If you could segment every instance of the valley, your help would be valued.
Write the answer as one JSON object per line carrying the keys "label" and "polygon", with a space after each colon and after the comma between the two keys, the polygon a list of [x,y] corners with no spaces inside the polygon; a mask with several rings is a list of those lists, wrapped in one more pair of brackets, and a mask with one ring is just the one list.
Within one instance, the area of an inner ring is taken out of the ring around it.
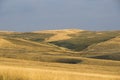
{"label": "valley", "polygon": [[63,30],[47,30],[43,31],[23,32],[18,32],[0,31],[0,80],[82,80],[120,80],[120,76],[119,78],[120,72],[120,31],[90,31],[75,29],[65,29]]}

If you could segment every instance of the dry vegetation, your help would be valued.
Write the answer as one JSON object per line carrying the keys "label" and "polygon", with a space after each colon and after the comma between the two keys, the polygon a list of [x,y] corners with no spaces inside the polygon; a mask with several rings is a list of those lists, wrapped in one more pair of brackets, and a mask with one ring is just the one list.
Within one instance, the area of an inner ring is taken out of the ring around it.
{"label": "dry vegetation", "polygon": [[33,33],[43,33],[54,34],[52,37],[48,38],[47,37],[45,41],[48,42],[56,41],[63,40],[71,39],[72,37],[68,35],[75,34],[85,31],[84,30],[70,29],[65,29],[63,30],[51,30],[41,31],[37,31]]}
{"label": "dry vegetation", "polygon": [[109,52],[110,54],[110,52],[114,53],[117,52],[115,53],[120,52],[120,48],[119,50],[120,46],[120,37],[115,37],[117,38],[113,38],[109,40],[96,44],[92,45],[87,48],[87,51],[91,52],[89,51],[93,52],[91,51],[96,52],[98,51],[99,52]]}
{"label": "dry vegetation", "polygon": [[120,78],[119,76],[105,75],[99,74],[83,73],[74,72],[62,71],[49,70],[45,69],[41,69],[29,68],[13,67],[4,66],[0,66],[0,80],[78,80],[82,79],[83,80],[119,80]]}
{"label": "dry vegetation", "polygon": [[102,31],[98,32],[94,31],[87,31],[72,29],[67,29],[63,30],[52,30],[33,32],[27,32],[23,33],[15,32],[7,32],[1,31],[0,34],[0,80],[120,80],[120,46],[120,31]]}
{"label": "dry vegetation", "polygon": [[[87,63],[89,63],[89,61],[86,61],[86,64],[72,64],[58,63],[43,62],[35,61],[21,60],[17,59],[1,58],[0,59],[0,80],[82,80],[80,79],[85,80],[118,80],[120,79],[119,74],[120,74],[119,69],[120,69],[119,66],[120,65],[119,62],[109,61],[110,62],[105,61],[101,62],[101,66],[100,64],[92,65],[88,64],[87,66]],[[107,66],[108,63],[113,64],[113,66]],[[99,61],[95,61],[94,59],[95,63],[100,63]]]}

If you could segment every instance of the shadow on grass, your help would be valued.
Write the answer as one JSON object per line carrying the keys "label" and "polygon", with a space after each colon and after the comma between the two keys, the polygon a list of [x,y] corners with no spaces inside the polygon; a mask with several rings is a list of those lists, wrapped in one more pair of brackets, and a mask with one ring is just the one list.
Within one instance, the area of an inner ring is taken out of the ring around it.
{"label": "shadow on grass", "polygon": [[61,63],[73,64],[77,64],[82,62],[82,60],[74,59],[62,58],[64,59],[60,59],[56,60],[56,62]]}

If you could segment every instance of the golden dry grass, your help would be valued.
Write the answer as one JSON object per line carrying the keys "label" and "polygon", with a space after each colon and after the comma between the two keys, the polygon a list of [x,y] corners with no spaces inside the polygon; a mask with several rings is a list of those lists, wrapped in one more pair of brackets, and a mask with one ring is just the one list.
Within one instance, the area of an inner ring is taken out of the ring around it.
{"label": "golden dry grass", "polygon": [[14,45],[10,42],[2,38],[0,38],[0,47],[5,47],[12,46]]}
{"label": "golden dry grass", "polygon": [[[0,43],[1,53],[0,51],[2,57],[10,57],[8,58],[1,58],[0,56],[0,80],[120,80],[120,76],[119,78],[120,72],[120,62],[118,61],[113,61],[101,60],[86,58],[78,57],[80,58],[74,57],[67,57],[65,53],[70,52],[72,53],[72,51],[67,50],[69,49],[59,47],[52,44],[46,42],[48,42],[62,40],[64,40],[72,38],[71,34],[76,34],[83,31],[83,30],[66,29],[64,30],[52,30],[36,32],[34,33],[43,33],[54,34],[54,36],[45,38],[46,40],[40,43],[22,39],[23,38],[17,38],[16,36],[11,38],[10,38],[6,36],[6,38],[2,37],[0,39]],[[100,39],[100,42],[97,44],[96,45],[94,49],[98,47],[97,46],[102,46],[101,48],[97,49],[97,53],[99,49],[101,51],[103,50],[101,49],[106,50],[108,49],[110,52],[119,50],[120,37],[117,37],[113,39],[112,40],[110,36],[109,40],[105,41],[104,41]],[[89,38],[86,38],[87,42],[89,39],[90,38],[93,38],[94,40],[93,32],[91,35],[89,32],[90,36],[88,34],[86,37],[89,36]],[[73,62],[74,61],[79,60],[79,63],[73,64],[72,65],[71,58]],[[57,56],[52,54],[61,54],[64,56]],[[76,37],[79,41],[82,39],[78,39],[82,36],[78,36],[78,38]],[[72,40],[74,41],[70,43],[76,42],[78,40]],[[84,34],[82,38],[85,38],[84,36],[87,34]],[[38,60],[36,61],[28,61],[30,60]],[[37,53],[41,53],[39,54],[35,54],[34,51]],[[15,50],[18,50],[15,53],[14,50]],[[20,55],[19,55],[19,51],[21,51]],[[17,58],[15,59],[9,59],[11,58]],[[116,49],[112,50],[114,46],[114,48]],[[44,53],[48,55],[43,55]],[[22,60],[22,59],[26,59],[27,60]],[[95,41],[97,40],[95,37]],[[37,37],[34,38],[38,38],[38,35]],[[78,41],[77,45],[79,43]],[[110,46],[111,44],[112,46],[112,47]],[[13,51],[14,52],[10,52],[11,51]],[[16,53],[18,51],[18,52],[16,55]],[[91,45],[93,44],[92,42]],[[26,51],[28,52],[23,52]],[[48,54],[49,52],[49,56]],[[67,63],[66,61],[67,59]]]}
{"label": "golden dry grass", "polygon": [[60,47],[47,43],[38,43],[33,41],[25,40],[20,38],[10,39],[0,37],[0,49],[4,49],[5,52],[7,49],[8,49],[12,51],[17,50],[15,51],[20,50],[33,51],[40,52],[53,53],[54,54],[55,53],[59,53],[63,51],[64,52],[65,52],[70,50]]}
{"label": "golden dry grass", "polygon": [[117,38],[113,38],[107,41],[101,42],[97,44],[94,44],[92,45],[87,48],[88,51],[95,51],[98,52],[96,51],[101,52],[107,52],[112,53],[110,52],[115,53],[119,53],[120,51],[119,47],[120,49],[120,37],[115,37]]}
{"label": "golden dry grass", "polygon": [[7,31],[1,30],[0,33],[10,34],[15,32],[13,31]]}
{"label": "golden dry grass", "polygon": [[[119,73],[120,73],[119,70],[120,68],[117,66],[105,66],[89,65],[81,64],[76,65],[72,64],[65,64],[55,63],[41,62],[33,61],[14,59],[4,58],[0,58],[0,80],[120,80]],[[117,61],[116,63],[118,63]]]}
{"label": "golden dry grass", "polygon": [[119,76],[104,75],[100,74],[83,73],[74,72],[62,71],[49,70],[45,69],[41,69],[27,68],[16,67],[4,66],[0,66],[0,80],[119,80],[120,78]]}
{"label": "golden dry grass", "polygon": [[47,42],[55,41],[64,40],[72,38],[73,37],[68,36],[71,34],[77,34],[79,32],[83,32],[84,30],[70,29],[66,29],[62,30],[52,30],[40,31],[36,31],[33,33],[44,33],[53,34],[55,35],[45,40]]}

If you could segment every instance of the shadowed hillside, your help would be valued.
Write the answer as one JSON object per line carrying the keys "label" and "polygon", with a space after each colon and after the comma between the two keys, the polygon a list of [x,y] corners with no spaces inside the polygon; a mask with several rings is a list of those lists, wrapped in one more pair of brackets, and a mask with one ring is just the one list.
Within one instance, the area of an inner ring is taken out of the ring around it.
{"label": "shadowed hillside", "polygon": [[[73,29],[66,29],[64,30],[47,30],[43,31],[25,32],[11,32],[1,31],[0,34],[0,56],[16,58],[24,58],[21,56],[30,56],[34,55],[37,59],[43,55],[52,56],[50,55],[59,56],[79,56],[93,58],[106,59],[115,60],[119,60],[120,46],[119,35],[120,37],[120,31],[89,31]],[[9,50],[9,54],[8,52]],[[32,59],[34,59],[33,57]],[[4,54],[5,53],[7,54]]]}
{"label": "shadowed hillside", "polygon": [[86,31],[79,33],[75,35],[69,35],[73,37],[72,38],[67,40],[63,40],[54,42],[50,42],[52,43],[56,45],[57,45],[71,49],[77,51],[81,51],[85,49],[89,46],[93,44],[95,44],[109,40],[116,37],[116,36],[120,35],[119,33],[120,33],[119,31],[109,31],[99,32],[89,31]]}
{"label": "shadowed hillside", "polygon": [[64,30],[48,30],[44,31],[26,32],[16,32],[0,31],[0,80],[74,80],[81,80],[79,79],[86,80],[118,80],[120,79],[119,74],[120,76],[120,61],[120,31],[88,31],[73,29],[66,29]]}

